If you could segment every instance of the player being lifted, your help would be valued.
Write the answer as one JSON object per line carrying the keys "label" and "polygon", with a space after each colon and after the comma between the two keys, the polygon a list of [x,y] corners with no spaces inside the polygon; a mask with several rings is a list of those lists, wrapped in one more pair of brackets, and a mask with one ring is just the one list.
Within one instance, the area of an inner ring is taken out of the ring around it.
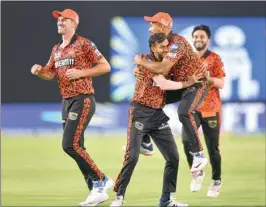
{"label": "player being lifted", "polygon": [[174,81],[178,82],[187,80],[187,76],[190,76],[195,73],[198,74],[202,74],[202,83],[193,85],[193,86],[183,91],[181,100],[179,105],[178,112],[179,119],[183,126],[184,131],[187,135],[186,145],[193,158],[191,169],[191,173],[194,172],[201,171],[206,166],[208,159],[204,157],[202,150],[202,146],[199,138],[198,129],[196,125],[196,118],[197,114],[195,112],[207,94],[208,88],[207,80],[205,70],[201,61],[197,54],[195,53],[190,45],[185,38],[172,32],[173,21],[170,15],[164,12],[160,12],[151,17],[144,16],[144,19],[150,23],[150,27],[149,31],[151,34],[162,32],[167,35],[169,42],[169,50],[170,50],[161,62],[148,61],[139,55],[135,56],[135,63],[147,69],[155,74],[164,74],[172,73]]}

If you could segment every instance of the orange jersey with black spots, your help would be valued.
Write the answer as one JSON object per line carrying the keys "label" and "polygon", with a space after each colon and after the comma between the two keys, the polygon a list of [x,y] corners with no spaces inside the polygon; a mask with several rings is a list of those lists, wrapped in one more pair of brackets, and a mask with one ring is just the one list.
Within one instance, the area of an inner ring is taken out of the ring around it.
{"label": "orange jersey with black spots", "polygon": [[[134,93],[132,100],[133,102],[141,104],[145,106],[151,107],[157,109],[158,109],[162,108],[165,104],[165,91],[156,86],[153,80],[152,79],[154,75],[153,73],[148,70],[144,68],[140,68],[140,69],[145,75],[146,76],[142,79],[136,79],[136,81]],[[142,57],[149,61],[156,61],[153,55],[151,54],[145,54],[147,55],[142,55]]]}
{"label": "orange jersey with black spots", "polygon": [[94,94],[94,89],[92,83],[92,77],[84,77],[77,79],[73,80],[69,80],[66,75],[67,70],[75,68],[75,69],[82,70],[87,69],[92,67],[93,63],[97,62],[103,57],[93,42],[85,38],[78,35],[74,35],[69,45],[64,48],[60,47],[61,42],[53,47],[53,48],[48,64],[42,69],[54,73],[58,81],[59,85],[60,93],[63,98],[68,98],[76,96],[80,94],[86,94],[90,95]]}
{"label": "orange jersey with black spots", "polygon": [[[224,78],[225,76],[224,68],[223,64],[219,55],[211,51],[207,50],[203,56],[201,58],[202,61],[204,66],[209,73],[211,77],[220,78]],[[215,87],[211,86],[209,86],[209,88],[208,93],[206,97],[199,107],[197,111],[204,112],[220,112],[222,104],[222,102],[220,96],[219,89]]]}
{"label": "orange jersey with black spots", "polygon": [[196,53],[193,50],[191,46],[185,38],[177,34],[171,33],[169,39],[169,52],[166,56],[165,59],[166,59],[174,63],[175,63],[171,70],[171,72],[173,75],[173,79],[178,82],[187,81],[187,76],[191,76],[195,73],[200,74],[201,72],[204,78],[205,74],[205,70],[200,59]]}

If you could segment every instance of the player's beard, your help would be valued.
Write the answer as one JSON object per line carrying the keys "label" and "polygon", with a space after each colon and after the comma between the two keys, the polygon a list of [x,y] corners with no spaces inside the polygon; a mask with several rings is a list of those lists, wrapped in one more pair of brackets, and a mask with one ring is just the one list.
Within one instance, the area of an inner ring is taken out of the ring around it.
{"label": "player's beard", "polygon": [[207,47],[207,43],[203,43],[199,45],[196,43],[194,43],[194,46],[197,51],[201,51],[205,49]]}
{"label": "player's beard", "polygon": [[164,57],[164,55],[162,54],[158,54],[158,61],[162,62]]}

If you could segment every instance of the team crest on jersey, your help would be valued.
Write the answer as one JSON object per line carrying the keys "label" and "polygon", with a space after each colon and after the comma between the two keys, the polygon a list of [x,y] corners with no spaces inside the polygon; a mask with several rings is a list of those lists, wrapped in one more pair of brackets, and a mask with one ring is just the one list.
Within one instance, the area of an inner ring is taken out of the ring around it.
{"label": "team crest on jersey", "polygon": [[143,130],[144,126],[143,124],[139,122],[135,122],[135,128],[139,130]]}
{"label": "team crest on jersey", "polygon": [[209,119],[208,124],[210,128],[215,128],[217,125],[217,121],[215,120],[210,120]]}
{"label": "team crest on jersey", "polygon": [[68,117],[70,120],[76,120],[78,116],[78,113],[73,112],[69,112]]}
{"label": "team crest on jersey", "polygon": [[172,58],[175,58],[176,57],[176,53],[172,52],[168,53],[168,56]]}
{"label": "team crest on jersey", "polygon": [[174,43],[170,46],[170,51],[173,52],[177,52],[175,51],[179,48],[178,44]]}

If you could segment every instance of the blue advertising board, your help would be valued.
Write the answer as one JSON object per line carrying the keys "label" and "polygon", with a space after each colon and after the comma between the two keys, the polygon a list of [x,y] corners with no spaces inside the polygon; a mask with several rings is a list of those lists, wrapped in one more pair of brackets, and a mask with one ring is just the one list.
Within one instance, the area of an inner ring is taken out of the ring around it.
{"label": "blue advertising board", "polygon": [[[192,44],[191,34],[194,26],[200,24],[205,24],[209,26],[212,32],[210,49],[218,53],[221,57],[225,67],[224,68],[226,73],[225,86],[221,92],[221,96],[224,101],[266,101],[266,74],[265,59],[266,55],[265,51],[266,41],[265,22],[266,18],[236,17],[174,17],[173,31],[183,36]],[[111,26],[110,48],[112,72],[111,73],[111,97],[114,102],[129,101],[133,94],[135,80],[132,73],[134,56],[137,54],[149,52],[148,44],[149,32],[148,34],[149,23],[144,20],[143,17],[116,17],[112,19]]]}
{"label": "blue advertising board", "polygon": [[[8,130],[19,131],[27,130],[28,131],[56,130],[62,128],[61,108],[60,104],[2,104],[2,131]],[[257,102],[255,103],[224,103],[223,108],[222,131],[227,132],[255,133],[260,132],[266,132],[266,104],[262,102]],[[92,130],[98,132],[108,132],[115,131],[113,132],[126,131],[128,120],[128,115],[129,103],[121,103],[111,104],[113,103],[103,104],[97,103],[96,112],[89,125],[88,130]],[[179,121],[177,111],[178,104],[165,105],[164,110],[170,119],[169,124],[175,135],[180,135],[182,125]]]}

